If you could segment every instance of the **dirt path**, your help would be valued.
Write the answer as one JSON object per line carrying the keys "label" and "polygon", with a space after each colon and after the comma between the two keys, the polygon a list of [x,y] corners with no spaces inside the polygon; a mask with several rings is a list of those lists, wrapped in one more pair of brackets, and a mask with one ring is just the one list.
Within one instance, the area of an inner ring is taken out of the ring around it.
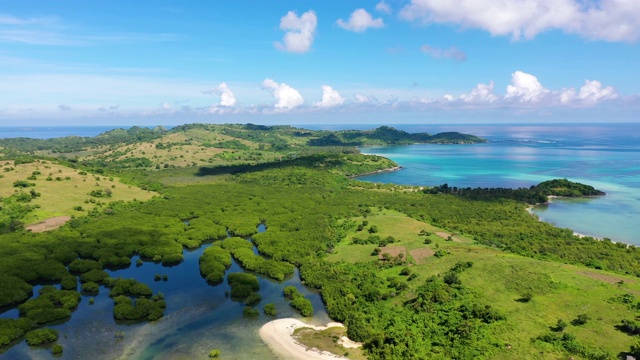
{"label": "dirt path", "polygon": [[61,217],[56,217],[44,220],[38,223],[29,225],[24,228],[35,233],[53,230],[58,228],[63,225],[72,218],[68,216],[59,216]]}

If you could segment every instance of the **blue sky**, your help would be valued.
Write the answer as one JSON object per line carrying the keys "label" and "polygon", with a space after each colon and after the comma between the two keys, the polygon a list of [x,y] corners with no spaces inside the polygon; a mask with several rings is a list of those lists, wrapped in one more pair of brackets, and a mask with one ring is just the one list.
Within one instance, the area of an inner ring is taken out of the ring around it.
{"label": "blue sky", "polygon": [[465,1],[438,0],[324,1],[191,1],[18,1],[0,0],[0,126],[33,125],[130,125],[177,124],[189,122],[320,123],[378,123],[617,122],[640,121],[640,1],[610,0],[487,0]]}

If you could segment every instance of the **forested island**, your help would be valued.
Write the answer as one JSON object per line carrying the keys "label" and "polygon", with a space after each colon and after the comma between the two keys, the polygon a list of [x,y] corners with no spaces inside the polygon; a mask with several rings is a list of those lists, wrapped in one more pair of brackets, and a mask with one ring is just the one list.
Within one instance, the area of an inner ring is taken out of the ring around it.
{"label": "forested island", "polygon": [[[108,269],[143,266],[147,261],[180,267],[185,250],[207,246],[199,259],[200,276],[211,286],[230,285],[229,297],[242,304],[247,321],[258,316],[276,316],[273,306],[262,300],[257,274],[280,282],[298,270],[305,284],[319,290],[330,317],[345,324],[349,339],[363,343],[363,349],[340,354],[351,358],[388,359],[478,359],[549,358],[613,359],[628,355],[640,357],[640,282],[640,251],[634,246],[576,235],[569,229],[561,229],[540,221],[525,210],[531,204],[546,202],[549,196],[601,196],[602,191],[564,179],[552,179],[526,189],[473,189],[444,185],[404,186],[358,181],[354,176],[398,167],[392,160],[360,153],[357,146],[423,143],[470,144],[487,140],[459,133],[411,134],[388,127],[365,131],[316,131],[285,126],[188,124],[167,130],[163,127],[118,129],[91,138],[73,137],[46,140],[26,139],[0,139],[0,233],[0,308],[19,310],[18,318],[0,318],[0,345],[3,352],[25,339],[29,345],[51,344],[51,352],[62,353],[64,340],[52,326],[69,319],[81,301],[90,301],[97,292],[107,289],[113,302],[113,318],[119,321],[161,321],[167,304],[165,295],[134,279],[109,277]],[[314,307],[295,287],[285,287],[282,297],[302,316],[312,316]],[[243,272],[229,272],[232,259],[242,266]],[[33,285],[45,285],[34,295]]]}

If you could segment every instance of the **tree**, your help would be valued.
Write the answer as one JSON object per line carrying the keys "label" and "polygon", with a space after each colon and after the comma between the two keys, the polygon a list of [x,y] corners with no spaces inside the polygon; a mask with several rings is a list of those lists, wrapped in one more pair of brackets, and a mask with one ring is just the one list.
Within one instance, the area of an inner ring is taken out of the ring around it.
{"label": "tree", "polygon": [[38,329],[27,332],[25,338],[28,344],[33,346],[36,345],[40,345],[46,343],[50,343],[56,341],[58,338],[58,333],[56,330],[48,328],[41,328],[43,329]]}
{"label": "tree", "polygon": [[560,332],[565,330],[565,328],[569,325],[562,319],[558,319],[558,320],[554,329],[552,330]]}
{"label": "tree", "polygon": [[269,304],[265,304],[263,309],[266,316],[276,316],[277,314],[276,308],[274,303],[267,303]]}
{"label": "tree", "polygon": [[640,359],[640,341],[639,339],[633,346],[632,344],[629,352],[629,356],[630,355],[636,358],[636,359]]}
{"label": "tree", "polygon": [[590,318],[589,318],[587,314],[579,314],[576,319],[572,320],[571,324],[575,326],[578,326],[586,324]]}

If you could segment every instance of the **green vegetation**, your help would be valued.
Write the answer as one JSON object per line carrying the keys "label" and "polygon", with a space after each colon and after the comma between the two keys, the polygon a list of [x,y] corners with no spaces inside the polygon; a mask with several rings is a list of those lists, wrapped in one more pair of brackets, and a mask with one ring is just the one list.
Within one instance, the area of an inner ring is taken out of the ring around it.
{"label": "green vegetation", "polygon": [[211,350],[208,356],[210,357],[208,358],[217,358],[221,355],[221,351],[218,349],[214,349],[212,350]]}
{"label": "green vegetation", "polygon": [[21,317],[25,317],[38,324],[42,324],[69,317],[80,301],[80,295],[77,291],[59,290],[52,286],[45,286],[40,289],[38,297],[29,300],[18,306]]}
{"label": "green vegetation", "polygon": [[223,281],[225,272],[231,265],[231,257],[229,252],[217,244],[206,249],[201,256],[199,260],[200,271],[203,277],[211,284],[218,284]]}
{"label": "green vegetation", "polygon": [[275,304],[271,303],[267,304],[265,304],[263,309],[266,316],[276,316],[277,314]]}
{"label": "green vegetation", "polygon": [[222,243],[223,248],[227,249],[232,255],[245,269],[259,273],[281,281],[287,276],[293,274],[294,268],[292,264],[286,262],[270,259],[266,259],[253,253],[251,243],[241,238],[235,237],[225,239]]}
{"label": "green vegetation", "polygon": [[[0,347],[13,344],[28,332],[52,321],[67,319],[80,301],[76,278],[80,278],[82,294],[96,294],[101,284],[107,286],[114,301],[113,315],[116,320],[155,320],[163,316],[166,305],[162,293],[153,294],[148,285],[130,279],[110,278],[105,269],[131,265],[131,258],[140,254],[141,262],[180,263],[184,249],[212,242],[199,259],[201,275],[212,285],[222,283],[233,256],[245,268],[281,281],[298,265],[304,283],[320,290],[330,316],[345,323],[350,339],[364,342],[364,354],[371,359],[442,358],[534,358],[542,352],[550,358],[606,358],[622,352],[637,353],[638,301],[633,293],[640,293],[640,252],[633,246],[574,236],[571,231],[540,222],[525,211],[528,203],[544,202],[549,195],[576,196],[600,194],[594,188],[562,180],[549,181],[528,189],[459,189],[447,186],[424,188],[360,182],[348,177],[398,165],[384,158],[360,154],[352,145],[404,143],[408,135],[387,127],[371,131],[333,133],[276,126],[191,124],[171,129],[116,131],[94,140],[69,139],[52,141],[30,140],[0,142],[4,155],[19,161],[3,165],[2,198],[0,249],[0,306],[18,306],[20,319],[0,319]],[[54,191],[60,199],[72,192],[81,194],[81,201],[68,201],[69,209],[80,205],[84,211],[56,230],[38,233],[25,231],[21,221],[41,215],[40,201],[51,198]],[[261,299],[258,278],[248,273],[227,274],[232,300],[244,303],[247,317],[257,316]],[[293,287],[284,290],[292,306],[306,316],[313,314],[312,304]],[[135,187],[158,190],[161,195],[154,198],[130,194],[128,199],[105,204],[125,189],[147,194]],[[61,284],[61,290],[45,285],[37,298],[29,300],[34,284]],[[465,141],[451,134],[438,137],[441,142]],[[265,304],[264,314],[275,316],[275,305]],[[37,185],[12,187],[17,180]],[[253,254],[249,235],[262,256]],[[269,230],[258,234],[257,225],[264,224]]]}
{"label": "green vegetation", "polygon": [[58,344],[54,344],[51,349],[53,355],[58,355],[63,353],[63,349],[62,345]]}
{"label": "green vegetation", "polygon": [[232,273],[227,276],[227,282],[231,287],[231,291],[230,293],[232,297],[237,299],[244,300],[248,299],[251,295],[260,290],[260,286],[257,277],[254,275],[246,273]]}
{"label": "green vegetation", "polygon": [[55,342],[58,338],[58,333],[56,330],[48,328],[42,328],[40,329],[32,330],[26,333],[25,339],[28,344],[32,346],[40,345],[42,344]]}
{"label": "green vegetation", "polygon": [[293,286],[288,286],[284,288],[284,296],[291,301],[289,301],[290,306],[294,308],[300,312],[300,314],[306,317],[313,315],[313,307],[310,301],[298,292],[297,288]]}

